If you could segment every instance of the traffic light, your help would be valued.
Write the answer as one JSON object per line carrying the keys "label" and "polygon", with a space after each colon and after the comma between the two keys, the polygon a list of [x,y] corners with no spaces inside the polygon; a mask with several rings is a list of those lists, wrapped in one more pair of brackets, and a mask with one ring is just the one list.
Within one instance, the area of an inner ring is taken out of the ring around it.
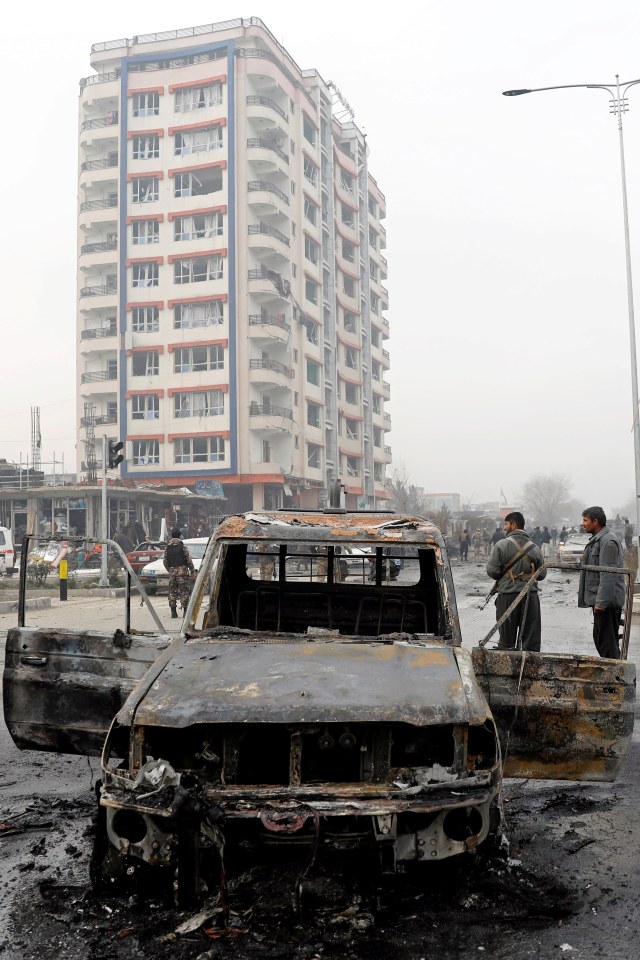
{"label": "traffic light", "polygon": [[108,442],[108,451],[107,462],[110,469],[116,469],[124,459],[124,454],[120,453],[124,446],[124,442],[120,441],[110,440]]}

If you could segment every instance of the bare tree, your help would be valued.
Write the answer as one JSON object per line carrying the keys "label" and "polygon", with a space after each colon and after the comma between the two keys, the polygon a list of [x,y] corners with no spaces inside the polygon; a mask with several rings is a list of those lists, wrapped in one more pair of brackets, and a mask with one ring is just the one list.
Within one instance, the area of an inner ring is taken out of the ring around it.
{"label": "bare tree", "polygon": [[553,525],[559,521],[561,517],[566,515],[570,500],[571,488],[570,480],[566,476],[559,474],[540,474],[533,477],[524,487],[522,499],[526,509],[537,524]]}
{"label": "bare tree", "polygon": [[416,487],[412,484],[405,466],[394,468],[391,474],[390,483],[392,494],[392,499],[395,509],[399,513],[411,515],[424,515],[424,499]]}

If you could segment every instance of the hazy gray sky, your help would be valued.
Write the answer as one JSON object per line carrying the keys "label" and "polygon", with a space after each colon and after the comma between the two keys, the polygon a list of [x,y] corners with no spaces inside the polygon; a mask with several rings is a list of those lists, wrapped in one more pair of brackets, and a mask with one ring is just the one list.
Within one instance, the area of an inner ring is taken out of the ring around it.
{"label": "hazy gray sky", "polygon": [[[320,21],[309,19],[312,8],[286,0],[265,0],[248,10],[226,0],[178,5],[161,0],[96,4],[68,0],[65,5],[39,6],[35,15],[17,4],[5,15],[0,47],[5,95],[1,190],[5,225],[2,276],[6,387],[0,421],[0,455],[14,460],[29,450],[29,407],[40,405],[45,460],[64,452],[66,464],[74,463],[76,197],[78,79],[91,73],[88,53],[93,42],[253,15],[260,16],[303,68],[313,67],[343,90],[369,140],[371,170],[387,197],[392,383],[393,450],[415,483],[433,491],[459,491],[465,499],[495,498],[501,486],[511,501],[532,473],[556,471],[570,475],[577,497],[611,506],[627,499],[634,489],[630,365],[617,131],[603,91],[563,91],[507,100],[500,92],[507,88],[610,81],[640,77],[640,4],[631,0],[542,0],[530,5],[506,0],[427,0],[422,4],[324,0]],[[625,127],[633,264],[640,285],[640,86],[632,91]]]}

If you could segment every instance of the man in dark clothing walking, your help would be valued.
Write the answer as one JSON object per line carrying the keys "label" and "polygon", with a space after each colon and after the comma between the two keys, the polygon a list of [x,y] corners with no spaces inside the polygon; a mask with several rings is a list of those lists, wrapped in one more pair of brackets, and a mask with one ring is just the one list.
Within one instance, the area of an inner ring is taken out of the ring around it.
{"label": "man in dark clothing walking", "polygon": [[[625,599],[625,589],[624,578],[621,574],[581,570],[578,594],[578,607],[591,607],[593,614],[593,637],[596,648],[601,657],[619,659],[620,653],[618,633],[621,619],[621,612]],[[601,506],[588,507],[582,514],[584,530],[592,536],[582,555],[582,565],[623,567],[622,546],[619,540],[606,525],[606,516]]]}
{"label": "man in dark clothing walking", "polygon": [[191,591],[191,582],[195,577],[195,568],[187,548],[182,541],[180,528],[176,528],[171,531],[171,537],[164,550],[163,563],[169,575],[169,604],[172,618],[178,618],[177,603],[179,599],[184,614],[187,607]]}
{"label": "man in dark clothing walking", "polygon": [[506,537],[502,529],[498,526],[497,526],[492,536],[491,541],[491,545],[493,546],[500,541]]}
{"label": "man in dark clothing walking", "polygon": [[[494,546],[486,568],[488,575],[497,582],[496,619],[500,619],[526,584],[543,563],[540,549],[524,530],[524,516],[518,511],[506,515],[504,522],[505,538]],[[538,585],[535,581],[528,592],[499,630],[500,635],[498,649],[520,649],[538,652],[541,646],[541,623]],[[544,579],[547,571],[543,571],[538,579]]]}
{"label": "man in dark clothing walking", "polygon": [[470,535],[467,529],[468,528],[464,528],[459,537],[460,557],[461,561],[468,561],[468,554],[470,539]]}
{"label": "man in dark clothing walking", "polygon": [[623,533],[626,548],[629,549],[633,546],[633,539],[634,529],[628,518],[625,518],[624,523],[624,535]]}

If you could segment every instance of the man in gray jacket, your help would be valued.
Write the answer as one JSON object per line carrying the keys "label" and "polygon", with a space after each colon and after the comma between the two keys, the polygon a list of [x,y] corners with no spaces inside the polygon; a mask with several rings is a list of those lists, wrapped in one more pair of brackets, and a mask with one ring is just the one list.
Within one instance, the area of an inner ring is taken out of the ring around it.
{"label": "man in gray jacket", "polygon": [[[496,620],[500,619],[522,589],[543,563],[541,550],[524,530],[525,523],[523,515],[517,511],[506,515],[504,523],[505,538],[494,545],[486,567],[487,574],[496,581]],[[499,630],[499,649],[520,649],[538,652],[541,647],[541,623],[539,594],[536,580],[530,590]],[[539,579],[545,579],[546,570],[540,574]]]}
{"label": "man in gray jacket", "polygon": [[[619,659],[620,653],[618,633],[621,619],[621,612],[625,599],[624,576],[613,573],[601,573],[583,570],[580,575],[578,595],[578,607],[592,607],[594,619],[593,628],[593,637],[596,648],[601,657]],[[582,555],[582,564],[586,565],[624,567],[622,545],[618,539],[606,525],[606,515],[601,507],[595,506],[582,511],[583,525],[586,532],[592,535]]]}

